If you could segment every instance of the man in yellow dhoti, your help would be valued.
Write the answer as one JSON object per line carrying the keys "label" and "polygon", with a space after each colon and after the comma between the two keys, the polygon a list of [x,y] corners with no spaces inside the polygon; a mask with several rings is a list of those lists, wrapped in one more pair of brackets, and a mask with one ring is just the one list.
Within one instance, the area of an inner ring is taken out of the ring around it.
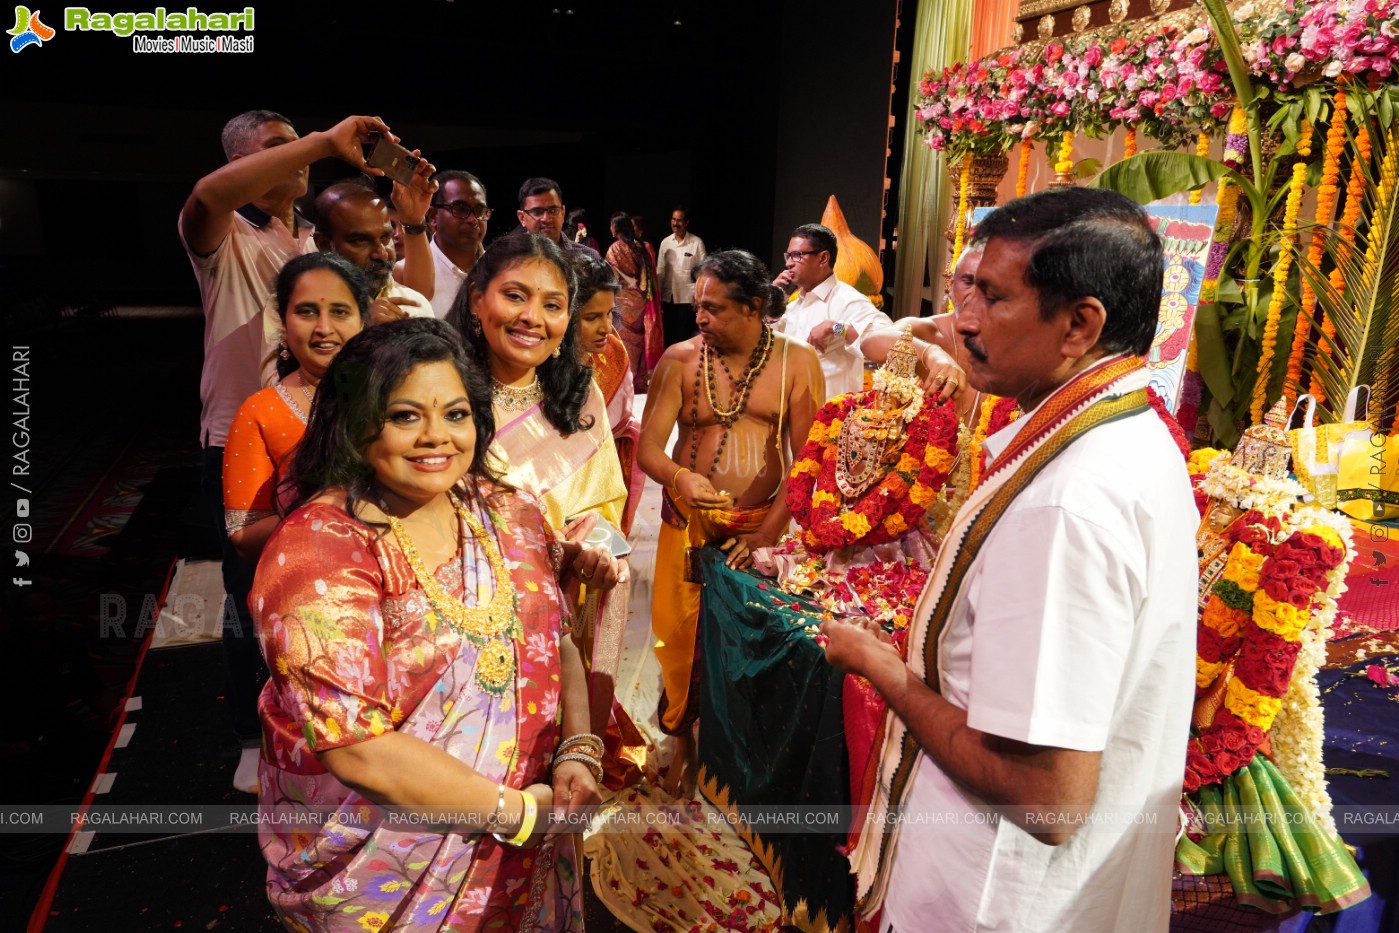
{"label": "man in yellow dhoti", "polygon": [[[826,399],[819,357],[807,346],[774,333],[762,320],[770,302],[769,273],[755,257],[741,250],[711,254],[698,268],[694,302],[698,336],[668,348],[653,372],[637,457],[644,472],[666,488],[653,584],[652,627],[659,640],[656,650],[663,672],[665,691],[661,701],[661,727],[677,737],[676,754],[667,780],[668,790],[692,793],[696,749],[693,731],[696,715],[690,701],[700,588],[686,579],[689,549],[720,541],[732,568],[748,568],[755,548],[773,545],[788,526],[784,487],[790,458],[808,436],[816,408]],[[668,456],[664,444],[678,424],[678,441]]]}

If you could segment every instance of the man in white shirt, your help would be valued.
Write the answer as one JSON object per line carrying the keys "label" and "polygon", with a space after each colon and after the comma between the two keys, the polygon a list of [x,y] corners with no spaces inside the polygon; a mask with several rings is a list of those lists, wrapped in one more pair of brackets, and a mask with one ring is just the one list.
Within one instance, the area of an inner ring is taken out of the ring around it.
{"label": "man in white shirt", "polygon": [[1115,192],[1071,187],[1014,200],[982,221],[976,235],[986,243],[971,296],[959,306],[954,328],[967,349],[971,387],[1018,400],[1025,415],[987,440],[988,471],[953,521],[907,634],[907,661],[873,628],[834,621],[823,626],[830,663],[869,678],[894,714],[879,778],[889,795],[874,804],[902,814],[888,838],[875,831],[854,853],[862,910],[884,909],[881,933],[935,928],[954,931],[1167,930],[1176,824],[1194,689],[1197,516],[1182,458],[1146,400],[1143,361],[1155,331],[1162,281],[1161,243],[1138,206]]}
{"label": "man in white shirt", "polygon": [[697,333],[692,304],[694,288],[694,267],[706,257],[705,244],[701,238],[688,232],[688,213],[683,206],[676,206],[671,213],[670,225],[672,233],[661,240],[657,258],[657,269],[667,346],[685,340]]}
{"label": "man in white shirt", "polygon": [[378,117],[351,116],[328,130],[300,137],[285,116],[268,110],[252,110],[229,119],[220,137],[228,162],[199,180],[182,206],[177,229],[199,284],[205,319],[203,362],[200,387],[201,486],[211,518],[222,542],[224,585],[238,613],[239,627],[226,626],[224,636],[229,681],[226,692],[236,731],[244,748],[234,783],[239,790],[255,793],[260,726],[256,712],[256,698],[265,674],[245,604],[253,569],[240,559],[223,533],[222,451],[235,413],[245,399],[258,390],[263,307],[272,293],[276,276],[287,260],[314,249],[311,226],[295,212],[294,202],[306,193],[309,164],[334,155],[361,170],[382,175],[365,164],[361,146],[371,133],[390,131]]}
{"label": "man in white shirt", "polygon": [[786,312],[772,325],[777,331],[808,343],[820,354],[828,398],[861,390],[864,386],[864,361],[860,351],[860,341],[868,332],[892,325],[892,321],[855,288],[838,280],[834,272],[838,249],[835,233],[821,224],[805,224],[793,230],[784,258],[787,268],[774,279],[774,283],[786,290],[796,286],[798,297],[787,304]]}
{"label": "man in white shirt", "polygon": [[[439,186],[426,215],[433,235],[430,244],[434,270],[433,289],[430,297],[434,315],[440,319],[445,319],[462,284],[484,249],[483,244],[493,210],[488,206],[486,190],[480,180],[468,171],[446,170],[432,176]],[[399,261],[394,277],[401,282],[404,262]]]}

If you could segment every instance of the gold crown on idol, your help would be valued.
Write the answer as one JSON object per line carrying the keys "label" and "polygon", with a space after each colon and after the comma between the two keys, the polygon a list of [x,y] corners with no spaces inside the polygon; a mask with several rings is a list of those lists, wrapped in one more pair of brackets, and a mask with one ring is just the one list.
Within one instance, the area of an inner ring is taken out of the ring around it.
{"label": "gold crown on idol", "polygon": [[1254,475],[1272,479],[1283,479],[1287,477],[1291,456],[1291,450],[1286,431],[1288,412],[1286,401],[1280,398],[1266,414],[1262,424],[1248,428],[1239,442],[1232,456],[1231,465],[1241,468]]}
{"label": "gold crown on idol", "polygon": [[[916,397],[922,397],[922,387],[917,377],[918,356],[915,350],[910,326],[906,326],[898,339],[890,350],[883,365],[874,374],[873,387],[881,392],[886,408],[906,405]],[[895,404],[889,405],[890,400]]]}

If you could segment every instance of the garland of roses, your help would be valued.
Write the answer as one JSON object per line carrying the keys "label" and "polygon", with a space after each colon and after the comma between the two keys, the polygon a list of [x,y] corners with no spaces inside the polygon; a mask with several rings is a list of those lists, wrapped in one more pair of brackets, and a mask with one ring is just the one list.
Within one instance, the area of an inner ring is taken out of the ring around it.
{"label": "garland of roses", "polygon": [[1197,624],[1196,697],[1212,692],[1220,675],[1229,676],[1222,702],[1211,724],[1189,740],[1183,790],[1191,794],[1203,785],[1217,783],[1246,765],[1263,743],[1286,696],[1301,645],[1299,640],[1319,596],[1324,597],[1334,574],[1343,573],[1348,549],[1336,531],[1318,522],[1286,530],[1281,519],[1251,509],[1224,533],[1231,550],[1221,578],[1214,584]]}
{"label": "garland of roses", "polygon": [[802,530],[800,539],[810,554],[821,555],[837,548],[856,545],[869,546],[895,540],[919,524],[947,480],[956,458],[958,421],[954,404],[925,404],[906,428],[906,442],[886,455],[887,474],[847,508],[835,482],[841,426],[854,409],[875,405],[875,392],[867,391],[835,397],[818,411],[807,440],[788,478],[787,505],[792,516]]}

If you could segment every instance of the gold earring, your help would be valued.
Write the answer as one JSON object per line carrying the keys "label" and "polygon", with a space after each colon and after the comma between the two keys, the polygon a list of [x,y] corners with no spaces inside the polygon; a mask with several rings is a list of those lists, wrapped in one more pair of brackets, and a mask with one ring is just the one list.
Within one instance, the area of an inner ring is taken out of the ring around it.
{"label": "gold earring", "polygon": [[556,359],[560,357],[561,353],[560,347],[556,346],[551,353],[551,357]]}
{"label": "gold earring", "polygon": [[473,334],[479,336],[483,333],[482,325],[479,319],[476,315],[470,315],[470,326]]}

